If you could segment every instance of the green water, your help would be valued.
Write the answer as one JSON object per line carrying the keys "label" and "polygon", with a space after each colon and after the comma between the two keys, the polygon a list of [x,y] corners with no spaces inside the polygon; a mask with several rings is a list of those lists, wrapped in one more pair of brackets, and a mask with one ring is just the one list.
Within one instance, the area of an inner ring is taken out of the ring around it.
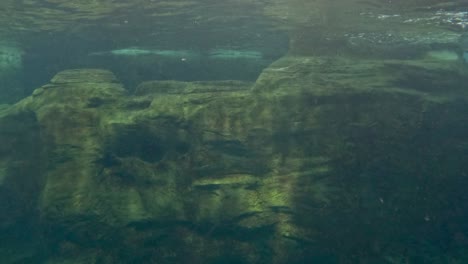
{"label": "green water", "polygon": [[135,1],[103,0],[41,0],[21,1],[5,0],[0,5],[0,264],[125,264],[130,263],[271,264],[451,264],[468,263],[468,72],[466,55],[468,51],[468,4],[463,1],[253,0]]}

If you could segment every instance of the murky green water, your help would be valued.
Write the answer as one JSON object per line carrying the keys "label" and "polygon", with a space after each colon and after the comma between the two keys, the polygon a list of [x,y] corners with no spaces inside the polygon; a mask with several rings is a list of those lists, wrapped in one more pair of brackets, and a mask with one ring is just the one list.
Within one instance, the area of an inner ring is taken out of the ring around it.
{"label": "murky green water", "polygon": [[354,264],[449,264],[468,263],[468,84],[468,5],[465,1],[251,0],[194,1],[119,0],[3,0],[0,4],[0,264],[174,263],[243,264],[283,263]]}

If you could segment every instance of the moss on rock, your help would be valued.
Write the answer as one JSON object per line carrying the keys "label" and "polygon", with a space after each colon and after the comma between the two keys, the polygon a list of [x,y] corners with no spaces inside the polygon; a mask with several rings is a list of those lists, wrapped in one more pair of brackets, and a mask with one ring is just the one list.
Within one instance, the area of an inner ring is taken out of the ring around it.
{"label": "moss on rock", "polygon": [[[453,223],[455,233],[463,218],[460,214],[451,219],[439,218],[453,208],[442,201],[465,198],[459,175],[467,168],[463,160],[466,142],[466,128],[461,121],[467,113],[462,106],[467,96],[459,84],[465,82],[467,74],[456,63],[438,60],[402,61],[351,60],[337,57],[285,57],[266,69],[255,84],[235,82],[150,82],[141,84],[134,95],[128,95],[111,73],[103,70],[72,70],[59,73],[49,84],[37,89],[33,95],[1,112],[0,125],[10,128],[0,134],[4,143],[0,148],[1,188],[13,188],[31,177],[34,197],[20,192],[13,193],[18,202],[33,201],[38,205],[39,229],[46,228],[52,231],[46,239],[51,247],[58,248],[49,258],[49,262],[94,263],[150,263],[156,259],[162,263],[185,263],[190,259],[196,263],[218,262],[225,257],[241,263],[284,263],[287,258],[296,263],[315,260],[344,263],[345,257],[360,251],[353,261],[381,260],[405,253],[404,246],[411,241],[393,242],[412,234],[430,241],[438,239],[428,231],[444,223]],[[29,163],[18,176],[13,177],[18,160]],[[24,155],[32,143],[41,151],[31,156]],[[0,219],[4,226],[21,216],[10,214],[8,219]],[[437,186],[443,186],[451,192],[440,193]],[[18,156],[7,156],[14,148]],[[424,224],[426,216],[433,220]],[[24,131],[17,134],[6,131]]]}

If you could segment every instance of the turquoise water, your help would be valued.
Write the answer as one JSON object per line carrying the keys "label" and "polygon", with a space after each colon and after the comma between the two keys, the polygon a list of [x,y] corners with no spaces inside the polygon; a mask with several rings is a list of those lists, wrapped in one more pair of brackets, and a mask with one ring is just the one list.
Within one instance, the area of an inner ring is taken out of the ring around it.
{"label": "turquoise water", "polygon": [[88,1],[41,0],[21,1],[4,0],[0,7],[0,264],[185,263],[293,264],[306,263],[331,264],[443,264],[468,263],[468,89],[468,4],[461,1],[300,0]]}

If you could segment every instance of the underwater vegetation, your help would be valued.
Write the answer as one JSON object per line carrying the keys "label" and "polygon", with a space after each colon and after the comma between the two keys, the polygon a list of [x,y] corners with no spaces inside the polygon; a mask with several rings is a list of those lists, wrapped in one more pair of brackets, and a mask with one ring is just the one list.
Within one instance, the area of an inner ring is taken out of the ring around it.
{"label": "underwater vegetation", "polygon": [[[265,69],[256,82],[224,81],[187,82],[173,81],[153,81],[142,83],[131,96],[110,71],[93,69],[68,70],[58,73],[51,81],[17,104],[1,109],[0,118],[2,144],[0,151],[2,202],[1,232],[5,257],[11,264],[30,259],[37,263],[222,263],[231,259],[237,263],[301,263],[313,261],[321,263],[454,263],[465,260],[467,196],[464,187],[466,183],[467,129],[463,122],[466,112],[467,91],[459,83],[468,81],[468,75],[454,66],[457,62],[442,59],[396,60],[389,62],[378,60],[358,61],[341,57],[290,57],[286,56]],[[31,243],[21,243],[26,234]]]}

